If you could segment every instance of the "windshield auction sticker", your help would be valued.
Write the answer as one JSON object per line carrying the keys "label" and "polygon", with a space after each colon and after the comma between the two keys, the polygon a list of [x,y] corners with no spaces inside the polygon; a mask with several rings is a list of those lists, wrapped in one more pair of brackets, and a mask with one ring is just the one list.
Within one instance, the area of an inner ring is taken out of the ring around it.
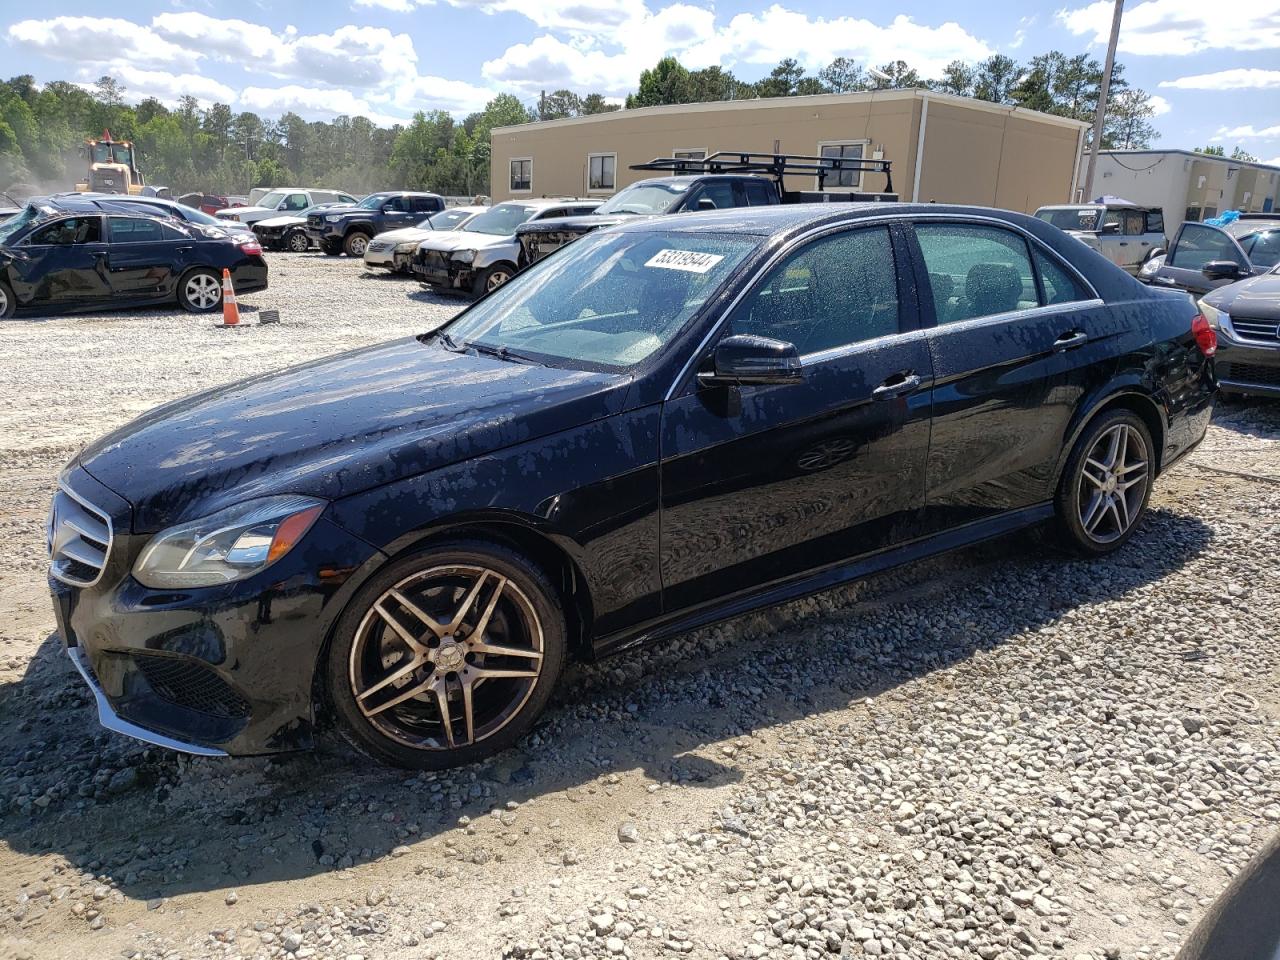
{"label": "windshield auction sticker", "polygon": [[652,267],[677,270],[700,274],[706,273],[725,258],[721,255],[693,251],[665,249],[657,253],[645,263],[645,267]]}

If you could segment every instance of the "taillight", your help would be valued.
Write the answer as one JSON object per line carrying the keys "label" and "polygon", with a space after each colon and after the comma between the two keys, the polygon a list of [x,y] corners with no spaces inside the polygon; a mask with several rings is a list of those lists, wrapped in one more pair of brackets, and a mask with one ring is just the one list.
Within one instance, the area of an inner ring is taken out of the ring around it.
{"label": "taillight", "polygon": [[243,252],[248,255],[262,255],[263,249],[260,243],[255,239],[246,239],[237,242]]}
{"label": "taillight", "polygon": [[1191,331],[1199,349],[1205,357],[1213,357],[1217,349],[1217,335],[1202,312],[1197,314],[1192,321]]}

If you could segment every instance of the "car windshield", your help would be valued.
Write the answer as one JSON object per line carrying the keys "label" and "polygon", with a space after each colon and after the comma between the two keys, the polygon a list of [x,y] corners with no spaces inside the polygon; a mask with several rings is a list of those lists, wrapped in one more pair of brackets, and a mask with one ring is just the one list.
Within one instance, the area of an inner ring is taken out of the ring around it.
{"label": "car windshield", "polygon": [[639,183],[626,188],[597,208],[595,214],[663,214],[668,212],[687,188],[687,184]]}
{"label": "car windshield", "polygon": [[424,221],[418,226],[439,230],[451,230],[471,216],[470,212],[455,209],[438,212]]}
{"label": "car windshield", "polygon": [[1090,231],[1095,231],[1099,229],[1099,221],[1103,208],[1091,206],[1084,206],[1072,208],[1043,209],[1036,212],[1036,217],[1053,225],[1063,230]]}
{"label": "car windshield", "polygon": [[509,236],[514,235],[516,227],[530,219],[536,213],[535,208],[521,204],[506,203],[497,205],[476,217],[460,229],[466,231],[494,235]]}
{"label": "car windshield", "polygon": [[33,206],[28,206],[19,213],[6,220],[0,221],[0,244],[6,243],[30,224],[39,219],[44,215],[39,209]]}
{"label": "car windshield", "polygon": [[1259,230],[1256,225],[1254,231],[1236,238],[1252,264],[1257,267],[1270,268],[1280,263],[1280,225]]}
{"label": "car windshield", "polygon": [[264,195],[258,202],[259,206],[272,209],[277,208],[289,193],[286,191],[273,191]]}
{"label": "car windshield", "polygon": [[357,207],[361,209],[379,209],[386,199],[386,195],[377,194],[373,194],[366,197],[357,204]]}
{"label": "car windshield", "polygon": [[481,351],[595,368],[627,368],[643,361],[673,339],[701,305],[723,284],[731,272],[763,240],[759,238],[671,232],[592,233],[512,280],[451,323],[445,330],[454,348],[474,347]]}
{"label": "car windshield", "polygon": [[175,203],[174,206],[180,213],[182,219],[203,225],[210,226],[224,226],[224,222],[196,208],[180,203]]}

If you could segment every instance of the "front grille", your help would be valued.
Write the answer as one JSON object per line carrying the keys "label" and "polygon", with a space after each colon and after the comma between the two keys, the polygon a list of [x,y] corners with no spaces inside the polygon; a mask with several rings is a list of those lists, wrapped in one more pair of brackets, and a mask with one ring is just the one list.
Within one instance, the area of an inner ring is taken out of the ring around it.
{"label": "front grille", "polygon": [[1255,364],[1239,363],[1228,363],[1220,362],[1217,366],[1217,375],[1219,379],[1239,383],[1280,387],[1280,366],[1267,366]]}
{"label": "front grille", "polygon": [[377,252],[381,252],[391,250],[396,245],[394,241],[388,241],[374,240],[368,244],[368,250]]}
{"label": "front grille", "polygon": [[248,702],[209,667],[189,659],[134,653],[132,659],[154,693],[160,698],[178,706],[215,717],[229,719],[246,717],[250,711]]}
{"label": "front grille", "polygon": [[1268,341],[1275,341],[1280,339],[1280,321],[1243,318],[1231,316],[1231,325],[1240,336],[1251,340]]}
{"label": "front grille", "polygon": [[50,572],[57,579],[72,586],[87,587],[96,584],[101,577],[111,548],[112,530],[110,517],[63,485],[55,495],[48,520],[47,543],[51,561]]}
{"label": "front grille", "polygon": [[322,217],[318,215],[308,215],[307,222],[308,227],[312,227],[319,228],[322,224]]}
{"label": "front grille", "polygon": [[417,264],[426,272],[447,272],[448,266],[448,254],[440,251],[420,248],[417,254]]}

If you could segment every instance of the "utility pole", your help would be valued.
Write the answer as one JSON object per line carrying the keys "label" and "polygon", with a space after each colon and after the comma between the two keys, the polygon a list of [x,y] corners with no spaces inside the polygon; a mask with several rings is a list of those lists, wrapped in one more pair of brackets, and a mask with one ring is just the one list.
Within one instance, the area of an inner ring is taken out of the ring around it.
{"label": "utility pole", "polygon": [[1085,182],[1082,200],[1087,203],[1092,200],[1098,153],[1100,148],[1110,83],[1113,70],[1123,10],[1124,0],[1115,0],[1113,18],[1103,74],[1101,81],[1097,109],[1095,114],[1088,170]]}

